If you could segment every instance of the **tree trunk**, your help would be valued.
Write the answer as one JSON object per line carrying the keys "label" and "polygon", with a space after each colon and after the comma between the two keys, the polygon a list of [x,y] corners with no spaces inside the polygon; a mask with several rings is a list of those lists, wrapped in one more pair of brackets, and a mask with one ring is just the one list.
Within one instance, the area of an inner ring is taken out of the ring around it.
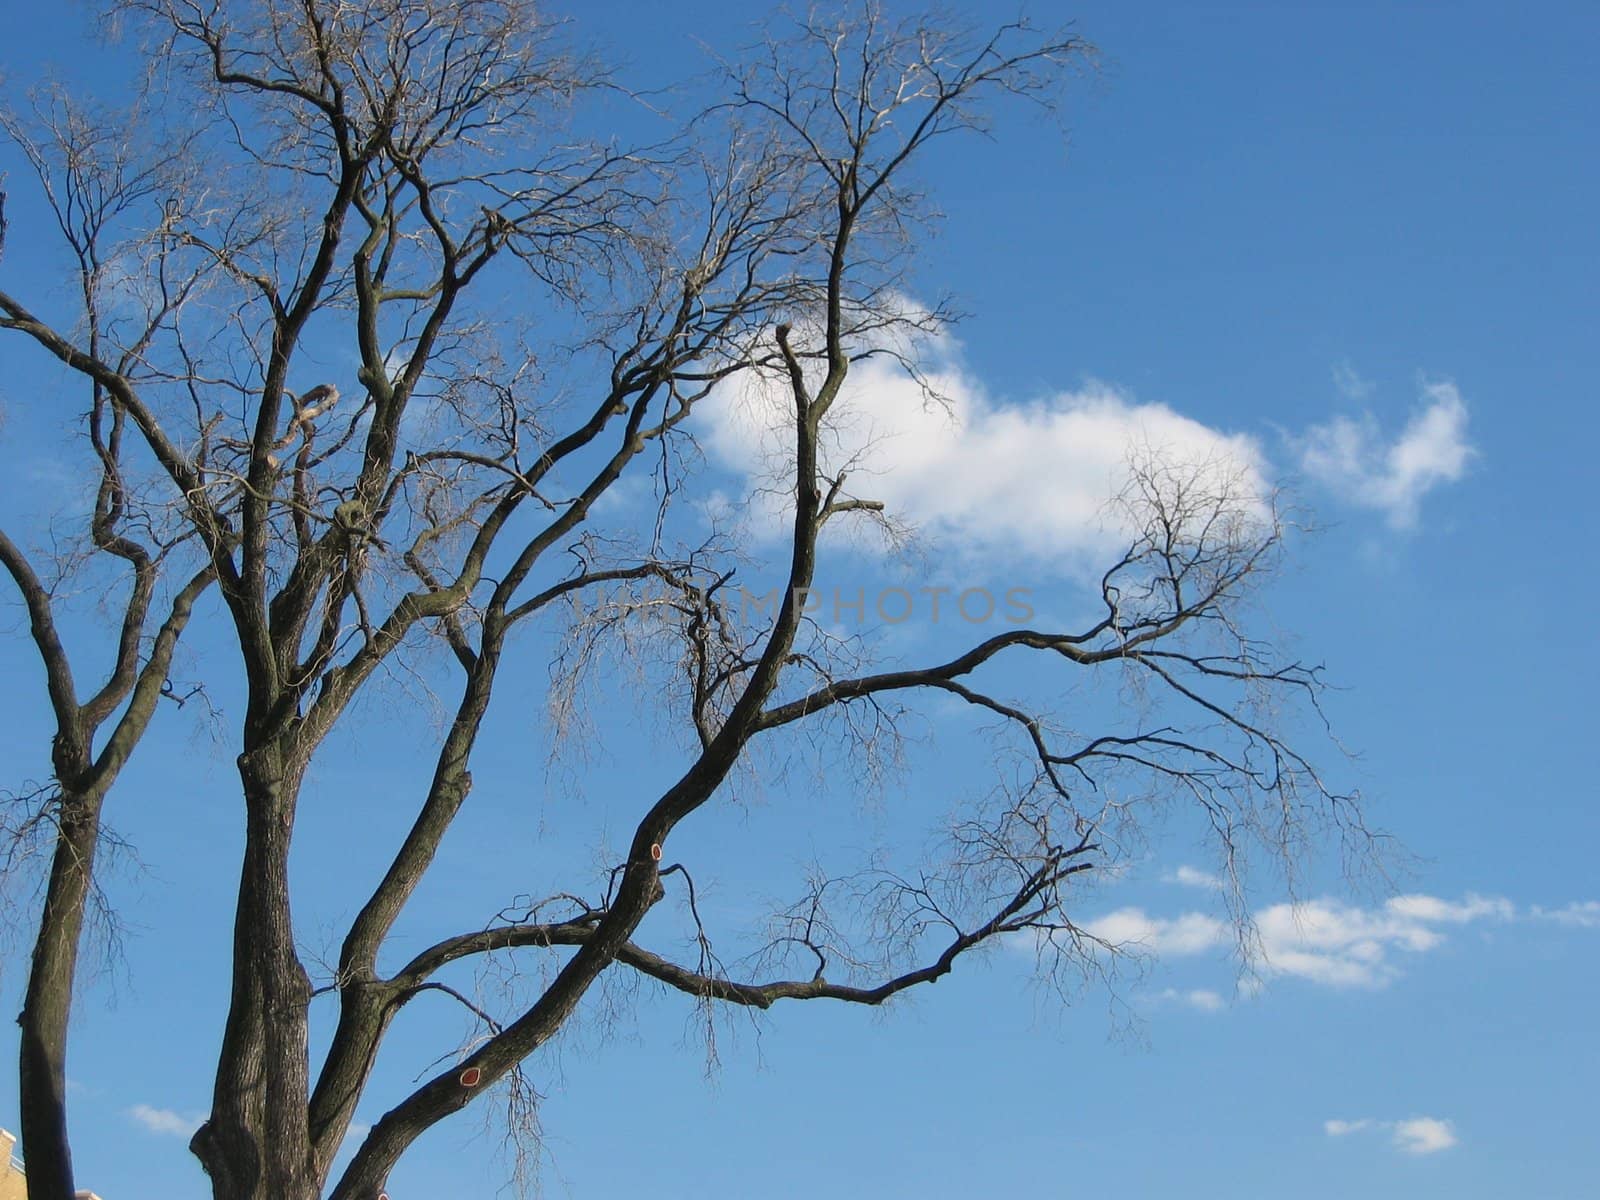
{"label": "tree trunk", "polygon": [[247,751],[239,760],[247,811],[247,827],[234,934],[232,997],[220,1055],[211,1114],[190,1145],[210,1176],[215,1200],[317,1200],[318,1194],[308,1132],[308,1068],[307,1017],[311,988],[295,949],[288,890],[288,858],[294,809],[302,770],[286,768],[286,756],[279,745]]}
{"label": "tree trunk", "polygon": [[66,1042],[85,907],[91,881],[103,796],[97,792],[81,794],[64,793],[60,802],[58,835],[22,1011],[20,1015],[20,1121],[30,1200],[73,1200],[75,1190],[66,1113]]}

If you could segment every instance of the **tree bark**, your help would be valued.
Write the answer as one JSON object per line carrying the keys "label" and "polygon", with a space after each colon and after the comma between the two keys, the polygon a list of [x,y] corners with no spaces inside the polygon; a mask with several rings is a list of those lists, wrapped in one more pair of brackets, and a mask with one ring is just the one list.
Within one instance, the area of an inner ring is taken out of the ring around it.
{"label": "tree bark", "polygon": [[218,1066],[211,1114],[190,1144],[211,1178],[215,1200],[317,1200],[318,1192],[308,1133],[308,1011],[311,987],[295,949],[288,890],[288,860],[294,808],[304,768],[290,764],[281,744],[268,744],[240,755],[239,764],[247,810],[247,828],[234,931],[232,997]]}
{"label": "tree bark", "polygon": [[29,1200],[73,1200],[75,1187],[67,1125],[66,1088],[66,1045],[76,967],[98,836],[103,794],[93,790],[85,793],[64,792],[59,804],[59,830],[23,1008],[17,1022],[21,1028],[19,1086],[21,1135],[27,1163],[27,1183]]}

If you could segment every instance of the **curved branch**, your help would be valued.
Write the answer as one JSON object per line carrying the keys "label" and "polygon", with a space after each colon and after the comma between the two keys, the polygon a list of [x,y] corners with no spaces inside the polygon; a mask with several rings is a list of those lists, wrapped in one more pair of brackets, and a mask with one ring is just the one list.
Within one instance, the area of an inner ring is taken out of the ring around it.
{"label": "curved branch", "polygon": [[45,670],[48,692],[59,730],[73,729],[78,722],[79,710],[70,661],[56,626],[50,594],[33,569],[26,556],[4,532],[0,529],[0,562],[11,576],[29,613],[31,635]]}

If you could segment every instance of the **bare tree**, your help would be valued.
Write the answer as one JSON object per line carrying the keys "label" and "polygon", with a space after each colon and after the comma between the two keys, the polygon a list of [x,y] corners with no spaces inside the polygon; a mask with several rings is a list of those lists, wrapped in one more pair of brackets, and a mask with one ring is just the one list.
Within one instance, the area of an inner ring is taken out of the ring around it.
{"label": "bare tree", "polygon": [[[213,586],[242,659],[247,703],[236,735],[245,838],[239,869],[231,998],[209,1116],[191,1143],[220,1200],[373,1200],[418,1135],[503,1084],[526,1101],[521,1066],[560,1031],[608,967],[638,973],[716,1008],[821,998],[872,1005],[947,974],[962,955],[1008,935],[1033,939],[1047,973],[1092,968],[1097,950],[1070,914],[1073,879],[1099,865],[1143,798],[1175,794],[1199,807],[1229,861],[1255,843],[1293,857],[1321,824],[1360,825],[1265,715],[1274,696],[1315,702],[1318,678],[1242,629],[1238,604],[1276,555],[1282,530],[1270,503],[1212,468],[1142,461],[1120,515],[1130,546],[1099,583],[1097,615],[1079,629],[1008,628],[941,662],[890,669],[811,618],[819,550],[840,524],[891,518],[825,450],[851,366],[872,355],[903,356],[947,316],[906,303],[901,288],[924,208],[910,170],[944,136],[978,128],[1004,97],[1045,104],[1091,50],[1074,36],[1013,23],[984,36],[886,22],[873,10],[801,21],[723,67],[717,100],[659,144],[628,146],[580,138],[573,113],[616,86],[525,1],[127,0],[120,14],[154,38],[156,70],[138,113],[113,117],[57,93],[5,122],[36,174],[78,267],[74,310],[53,314],[0,287],[0,326],[81,379],[97,491],[81,548],[48,565],[0,534],[0,556],[25,605],[56,722],[51,782],[33,813],[54,844],[23,1018],[21,1081],[30,1196],[73,1195],[64,1086],[68,1010],[106,796],[171,686],[172,653],[201,595]],[[379,956],[471,790],[470,762],[516,629],[539,616],[570,620],[557,683],[576,686],[616,643],[642,640],[661,706],[688,734],[676,781],[638,803],[628,847],[601,885],[516,904],[384,971]],[[1029,768],[951,822],[941,851],[911,872],[880,866],[805,881],[741,972],[725,968],[696,906],[688,868],[665,857],[670,837],[767,744],[803,729],[861,755],[919,698],[953,698],[1009,732]],[[455,700],[409,830],[348,930],[326,983],[314,987],[292,919],[288,863],[302,781],[332,732],[390,661],[431,640],[448,647]],[[736,599],[737,548],[721,538],[673,549],[665,515],[695,485],[694,415],[707,395],[742,381],[782,398],[784,542],[774,605],[754,616]],[[430,991],[462,1000],[479,1030],[465,1051],[387,1108],[340,1174],[332,1169],[397,1013]],[[1086,736],[983,682],[1002,657],[1048,672],[1109,674],[1146,695],[1120,725]],[[108,656],[70,653],[56,627],[63,580],[121,571],[121,630]],[[447,981],[458,964],[543,957],[549,976],[525,1004],[494,1014]],[[683,962],[637,939],[644,917],[679,884],[690,902],[696,950]],[[632,475],[653,481],[656,518],[624,539],[594,521],[600,500]],[[307,1022],[315,1002],[337,1005],[335,1033],[313,1048]],[[351,380],[312,375],[337,350],[357,364]],[[85,700],[75,679],[93,670],[107,680]]]}

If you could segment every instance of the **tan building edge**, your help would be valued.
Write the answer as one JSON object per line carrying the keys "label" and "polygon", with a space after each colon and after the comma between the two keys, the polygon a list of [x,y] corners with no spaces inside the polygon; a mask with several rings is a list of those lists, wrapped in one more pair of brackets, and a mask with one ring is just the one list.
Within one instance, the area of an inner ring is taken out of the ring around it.
{"label": "tan building edge", "polygon": [[[16,1136],[0,1128],[0,1200],[26,1200],[27,1195],[24,1165],[21,1159],[15,1156]],[[77,1200],[101,1200],[95,1193],[82,1190],[75,1193]]]}

